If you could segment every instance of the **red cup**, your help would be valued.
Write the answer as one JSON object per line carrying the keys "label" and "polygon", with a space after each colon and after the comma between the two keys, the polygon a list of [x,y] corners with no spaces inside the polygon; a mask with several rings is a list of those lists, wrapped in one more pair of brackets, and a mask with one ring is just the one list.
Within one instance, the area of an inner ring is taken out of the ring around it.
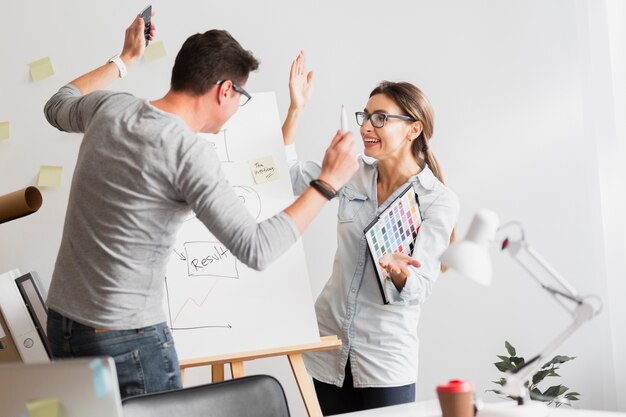
{"label": "red cup", "polygon": [[474,417],[473,390],[472,383],[460,380],[451,380],[446,383],[438,385],[436,389],[438,396],[442,412],[442,417]]}

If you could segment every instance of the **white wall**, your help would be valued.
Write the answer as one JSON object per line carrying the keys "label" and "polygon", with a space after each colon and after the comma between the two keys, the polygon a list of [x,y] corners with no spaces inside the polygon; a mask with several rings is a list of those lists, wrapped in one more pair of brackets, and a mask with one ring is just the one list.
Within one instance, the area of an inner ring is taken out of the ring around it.
{"label": "white wall", "polygon": [[605,351],[604,362],[618,371],[612,374],[608,372],[605,376],[607,387],[604,393],[606,403],[615,404],[621,410],[626,409],[626,399],[621,394],[626,387],[626,374],[618,370],[626,369],[626,358],[623,354],[626,349],[626,332],[622,323],[626,308],[619,300],[626,290],[626,265],[624,261],[626,253],[626,223],[623,219],[623,214],[626,210],[626,190],[624,186],[626,175],[626,122],[624,118],[626,93],[626,4],[611,0],[604,2],[579,2],[582,46],[589,59],[585,60],[586,73],[583,94],[585,98],[585,134],[595,146],[589,149],[597,155],[599,187],[598,199],[601,208],[602,228],[601,246],[608,293],[606,309],[611,338],[609,343],[603,345]]}
{"label": "white wall", "polygon": [[619,0],[608,0],[607,5],[607,16],[609,35],[613,97],[614,103],[615,134],[608,155],[615,155],[610,159],[611,163],[610,181],[611,187],[607,192],[608,197],[613,199],[606,202],[605,208],[610,210],[609,220],[605,224],[605,236],[609,237],[607,244],[607,260],[609,264],[609,272],[608,276],[609,284],[611,323],[613,342],[612,356],[615,360],[616,378],[615,383],[618,408],[626,411],[626,397],[617,394],[626,390],[626,358],[626,332],[623,325],[623,319],[626,315],[626,307],[619,296],[626,293],[626,264],[623,260],[626,256],[626,222],[622,216],[626,210],[626,189],[623,182],[626,177],[626,102],[626,23],[626,3]]}
{"label": "white wall", "polygon": [[[155,0],[156,24],[169,52],[167,59],[134,67],[128,77],[111,86],[151,99],[165,93],[174,56],[187,35],[212,28],[225,28],[261,59],[261,69],[247,83],[251,91],[276,90],[283,115],[288,104],[287,79],[290,62],[303,47],[316,74],[316,91],[304,117],[298,141],[300,157],[319,159],[337,125],[339,105],[343,103],[353,112],[363,107],[374,84],[384,79],[411,81],[422,88],[434,104],[437,117],[432,147],[439,159],[450,186],[458,193],[462,204],[459,233],[462,237],[475,210],[485,207],[496,211],[503,220],[519,220],[524,224],[529,242],[582,293],[597,293],[605,302],[605,312],[573,336],[558,352],[578,357],[564,366],[562,382],[581,393],[580,407],[626,410],[616,395],[626,373],[623,357],[624,331],[617,328],[618,300],[614,290],[623,288],[623,277],[606,279],[625,254],[609,252],[611,240],[607,240],[606,198],[611,196],[604,183],[602,135],[595,130],[605,122],[622,122],[614,137],[623,132],[624,101],[617,95],[594,93],[597,82],[618,63],[607,64],[598,71],[588,65],[591,58],[610,59],[609,35],[599,36],[606,17],[605,2],[558,0],[488,0],[307,2],[280,0],[265,2],[230,1],[221,4],[196,0],[183,2]],[[0,120],[12,121],[12,139],[0,144],[0,195],[34,183],[39,164],[65,165],[64,187],[44,190],[44,207],[35,215],[0,226],[0,272],[14,267],[36,271],[49,282],[60,237],[69,184],[81,136],[62,134],[47,126],[41,111],[44,102],[61,84],[100,64],[120,50],[124,29],[134,14],[144,7],[144,1],[79,2],[11,1],[0,16]],[[453,377],[469,378],[481,395],[499,375],[492,363],[504,351],[503,340],[510,340],[526,357],[535,353],[570,320],[507,256],[494,254],[496,282],[488,290],[464,281],[453,272],[442,276],[424,309],[419,331],[421,337],[419,399],[433,398],[435,384]],[[336,204],[331,204],[314,223],[304,238],[313,294],[318,294],[328,276],[334,252]],[[249,370],[277,374],[287,389],[293,416],[305,415],[286,361],[278,359],[250,363]],[[53,57],[57,76],[32,85],[25,64],[46,55]],[[624,27],[624,15],[611,14],[611,27]],[[599,119],[597,105],[614,115],[609,119]],[[200,371],[190,377],[195,382],[205,380],[207,373]],[[624,186],[623,178],[613,177],[616,187]],[[601,91],[612,90],[605,83]]]}

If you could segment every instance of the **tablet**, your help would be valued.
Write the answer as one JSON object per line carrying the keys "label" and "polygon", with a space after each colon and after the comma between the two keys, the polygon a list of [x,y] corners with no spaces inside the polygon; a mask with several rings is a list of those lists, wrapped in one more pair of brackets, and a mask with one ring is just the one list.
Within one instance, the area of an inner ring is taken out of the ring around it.
{"label": "tablet", "polygon": [[364,232],[375,269],[384,304],[388,304],[389,300],[384,289],[385,285],[386,273],[379,265],[379,259],[384,255],[390,253],[403,253],[412,256],[415,242],[422,220],[419,205],[419,199],[411,184],[402,191],[379,216],[366,227]]}

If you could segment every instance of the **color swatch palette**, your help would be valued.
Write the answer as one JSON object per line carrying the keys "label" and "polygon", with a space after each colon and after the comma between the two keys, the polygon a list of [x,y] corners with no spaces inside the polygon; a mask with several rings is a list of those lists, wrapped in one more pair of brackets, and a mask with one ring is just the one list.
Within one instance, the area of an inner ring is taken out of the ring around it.
{"label": "color swatch palette", "polygon": [[378,260],[385,254],[402,253],[409,255],[413,253],[414,245],[422,220],[419,208],[418,198],[413,189],[410,184],[364,231],[373,262],[376,268],[384,301],[388,303],[384,290],[385,273],[379,266]]}

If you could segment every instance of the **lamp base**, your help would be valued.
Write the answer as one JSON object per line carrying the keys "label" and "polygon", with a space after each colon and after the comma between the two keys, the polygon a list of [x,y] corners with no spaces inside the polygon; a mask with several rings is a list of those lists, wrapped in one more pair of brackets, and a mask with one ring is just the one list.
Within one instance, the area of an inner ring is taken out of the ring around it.
{"label": "lamp base", "polygon": [[483,408],[477,413],[477,417],[544,417],[548,416],[549,410],[545,403],[538,401],[529,401],[522,405],[518,405],[512,401],[505,403],[500,403],[484,404]]}

